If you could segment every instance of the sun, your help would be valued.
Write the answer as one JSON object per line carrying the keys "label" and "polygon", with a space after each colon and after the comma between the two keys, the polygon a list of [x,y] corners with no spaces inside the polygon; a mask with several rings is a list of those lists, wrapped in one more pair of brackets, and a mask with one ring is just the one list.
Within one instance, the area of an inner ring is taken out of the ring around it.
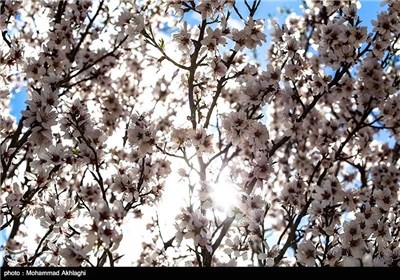
{"label": "sun", "polygon": [[239,193],[236,185],[228,180],[223,180],[225,181],[218,182],[212,185],[210,196],[214,202],[214,206],[219,210],[225,213],[232,211],[237,205]]}

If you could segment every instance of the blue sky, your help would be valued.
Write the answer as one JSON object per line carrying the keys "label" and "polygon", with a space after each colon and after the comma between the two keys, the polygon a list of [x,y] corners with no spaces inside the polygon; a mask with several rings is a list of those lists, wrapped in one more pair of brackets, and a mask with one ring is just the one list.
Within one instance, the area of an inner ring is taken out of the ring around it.
{"label": "blue sky", "polygon": [[27,90],[25,86],[24,87],[18,88],[14,88],[12,92],[11,109],[11,114],[15,116],[17,119],[18,121],[21,117],[21,111],[25,109],[27,107],[25,106],[26,94]]}

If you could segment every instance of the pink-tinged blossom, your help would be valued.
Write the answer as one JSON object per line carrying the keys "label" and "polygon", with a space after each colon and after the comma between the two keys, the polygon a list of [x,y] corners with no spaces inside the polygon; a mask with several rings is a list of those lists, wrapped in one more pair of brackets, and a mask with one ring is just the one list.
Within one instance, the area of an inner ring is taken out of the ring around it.
{"label": "pink-tinged blossom", "polygon": [[223,124],[224,129],[227,131],[227,140],[232,142],[235,146],[236,145],[245,140],[246,140],[248,131],[249,129],[249,122],[246,116],[245,112],[241,111],[237,112],[233,112],[228,116],[224,119]]}
{"label": "pink-tinged blossom", "polygon": [[181,242],[183,238],[193,240],[195,246],[198,245],[205,247],[211,253],[211,246],[210,241],[211,243],[210,237],[211,237],[207,228],[208,223],[209,223],[206,217],[198,211],[194,212],[190,212],[185,209],[182,213],[177,216],[177,222],[175,226],[177,232],[176,236],[179,243]]}
{"label": "pink-tinged blossom", "polygon": [[299,263],[305,266],[309,266],[310,267],[315,266],[316,249],[314,245],[311,241],[306,240],[306,241],[301,242],[298,246],[296,255]]}
{"label": "pink-tinged blossom", "polygon": [[171,137],[171,141],[173,144],[172,149],[176,149],[184,145],[187,140],[188,142],[188,131],[187,129],[177,128],[172,128]]}
{"label": "pink-tinged blossom", "polygon": [[372,20],[371,22],[374,27],[373,32],[377,32],[381,35],[387,34],[385,33],[387,32],[391,32],[395,33],[398,32],[399,26],[399,19],[397,14],[393,13],[389,14],[389,13],[385,11],[380,13],[379,13],[377,17],[377,20]]}
{"label": "pink-tinged blossom", "polygon": [[142,15],[135,15],[129,24],[127,28],[127,35],[132,37],[137,35],[142,32],[143,28],[144,30],[145,24],[144,19]]}
{"label": "pink-tinged blossom", "polygon": [[221,59],[220,57],[215,57],[210,63],[211,73],[212,75],[220,78],[221,77],[225,76],[227,71],[227,68],[224,63]]}
{"label": "pink-tinged blossom", "polygon": [[178,49],[179,49],[186,53],[192,53],[194,49],[194,45],[192,40],[191,37],[191,33],[189,32],[187,23],[185,22],[178,32],[177,32],[172,35],[173,39],[178,45]]}
{"label": "pink-tinged blossom", "polygon": [[148,125],[144,117],[145,116],[133,116],[131,120],[131,125],[128,131],[128,139],[132,146],[137,148],[139,153],[143,156],[147,153],[151,153],[154,147],[156,140],[156,131],[152,129]]}
{"label": "pink-tinged blossom", "polygon": [[257,45],[261,45],[266,40],[266,36],[263,32],[263,28],[264,24],[263,24],[262,20],[254,20],[251,16],[246,23],[243,29],[239,30],[235,28],[232,29],[232,39],[236,42],[235,47],[235,51],[241,50],[245,47],[251,49],[257,48]]}
{"label": "pink-tinged blossom", "polygon": [[262,261],[265,261],[265,265],[268,267],[272,267],[274,264],[274,258],[278,256],[279,252],[279,247],[276,245],[274,245],[270,248],[267,242],[264,242],[264,245],[266,249],[266,251],[267,252],[258,254],[258,259]]}
{"label": "pink-tinged blossom", "polygon": [[209,26],[206,30],[206,35],[202,41],[201,39],[201,44],[206,47],[209,51],[216,51],[219,45],[225,45],[226,43],[226,39],[221,35],[223,35],[221,29],[217,28],[213,30]]}
{"label": "pink-tinged blossom", "polygon": [[[304,182],[301,180],[291,180],[291,181],[284,184],[282,190],[280,197],[280,198],[284,204],[295,205],[300,205],[303,203],[304,199]],[[311,212],[314,212],[314,214],[322,214],[322,211],[320,207],[321,207],[319,203],[313,203],[311,207],[312,207]]]}
{"label": "pink-tinged blossom", "polygon": [[21,201],[20,201],[22,197],[22,193],[19,185],[15,183],[14,185],[13,183],[13,193],[11,193],[7,196],[5,200],[6,200],[7,206],[12,207],[17,206],[19,205]]}
{"label": "pink-tinged blossom", "polygon": [[64,258],[63,259],[62,263],[64,266],[71,267],[77,267],[81,265],[82,263],[86,258],[87,254],[86,250],[82,247],[73,243],[67,243],[64,247],[59,250],[59,255]]}

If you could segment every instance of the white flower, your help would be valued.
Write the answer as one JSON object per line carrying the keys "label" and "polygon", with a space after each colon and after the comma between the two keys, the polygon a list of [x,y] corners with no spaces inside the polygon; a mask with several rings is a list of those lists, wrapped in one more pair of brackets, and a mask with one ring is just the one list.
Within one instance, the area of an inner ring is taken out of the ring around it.
{"label": "white flower", "polygon": [[206,30],[207,35],[204,38],[201,42],[202,45],[208,47],[206,48],[210,51],[214,51],[217,49],[218,45],[222,45],[226,44],[226,40],[223,36],[222,31],[218,28],[214,29],[216,30],[211,29],[211,27],[208,27]]}
{"label": "white flower", "polygon": [[232,144],[237,145],[246,139],[248,135],[249,122],[248,121],[245,112],[241,111],[237,112],[233,112],[228,115],[223,121],[223,127],[226,131],[227,135],[227,140],[232,142]]}
{"label": "white flower", "polygon": [[393,204],[396,200],[397,199],[393,196],[391,191],[387,188],[383,189],[384,190],[379,189],[375,191],[375,195],[377,206],[385,210],[386,211],[388,211]]}
{"label": "white flower", "polygon": [[21,187],[16,183],[14,183],[13,186],[13,193],[10,193],[6,198],[6,202],[9,207],[13,207],[16,206],[20,204],[20,201],[23,195],[21,191]]}
{"label": "white flower", "polygon": [[259,253],[258,255],[258,259],[262,261],[265,260],[265,263],[267,267],[272,267],[274,264],[274,258],[278,256],[279,254],[279,249],[278,245],[274,245],[270,248],[267,242],[263,241],[266,251],[266,253]]}
{"label": "white flower", "polygon": [[187,22],[184,22],[184,23],[181,27],[178,32],[173,34],[172,37],[174,41],[178,44],[178,49],[186,53],[192,53],[194,49],[193,41],[192,41],[190,32],[188,30]]}
{"label": "white flower", "polygon": [[86,254],[82,248],[75,244],[71,242],[69,242],[69,243],[65,245],[66,246],[60,249],[60,254],[63,258],[63,265],[70,267],[76,267],[80,266],[85,259],[86,258]]}
{"label": "white flower", "polygon": [[210,63],[211,73],[214,76],[218,77],[222,77],[226,75],[227,69],[227,68],[221,58],[217,56],[213,59],[212,59]]}
{"label": "white flower", "polygon": [[296,256],[299,263],[305,266],[315,266],[316,249],[314,245],[311,241],[307,240],[301,242],[298,246]]}
{"label": "white flower", "polygon": [[345,220],[343,224],[344,234],[349,236],[352,239],[357,239],[362,237],[359,223],[355,220],[349,222]]}
{"label": "white flower", "polygon": [[127,30],[127,35],[129,35],[131,37],[135,36],[140,33],[141,33],[144,28],[144,20],[143,15],[139,14],[133,18],[133,19],[132,23],[128,25]]}

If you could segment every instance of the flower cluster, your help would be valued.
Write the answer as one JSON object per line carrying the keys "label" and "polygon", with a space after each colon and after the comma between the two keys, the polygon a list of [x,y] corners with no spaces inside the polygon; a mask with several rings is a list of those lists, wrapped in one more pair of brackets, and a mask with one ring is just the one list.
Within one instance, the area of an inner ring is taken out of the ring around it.
{"label": "flower cluster", "polygon": [[238,112],[233,112],[228,115],[223,121],[223,127],[226,131],[227,141],[231,142],[234,145],[241,145],[246,144],[251,146],[256,150],[264,148],[264,149],[268,148],[269,133],[267,127],[263,124],[256,120],[248,119],[245,112],[242,111]]}
{"label": "flower cluster", "polygon": [[150,126],[146,121],[144,116],[138,116],[134,115],[130,120],[131,124],[128,131],[128,139],[132,146],[137,148],[139,155],[143,156],[147,153],[151,153],[153,149],[156,142],[156,130]]}

